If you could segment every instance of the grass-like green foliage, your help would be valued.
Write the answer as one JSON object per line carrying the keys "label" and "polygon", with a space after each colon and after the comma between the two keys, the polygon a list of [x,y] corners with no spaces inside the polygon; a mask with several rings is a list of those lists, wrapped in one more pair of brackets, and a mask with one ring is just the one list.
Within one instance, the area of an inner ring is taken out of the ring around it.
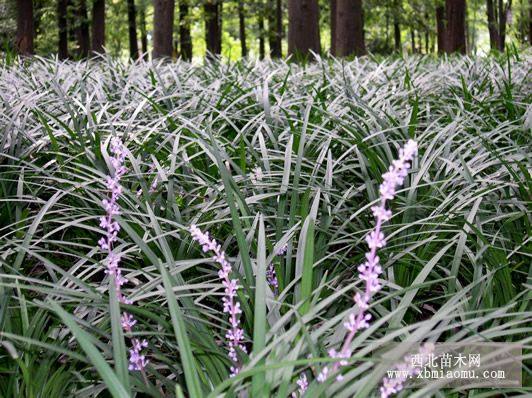
{"label": "grass-like green foliage", "polygon": [[[398,357],[392,357],[388,343],[406,341],[517,341],[531,347],[530,278],[530,137],[532,120],[529,57],[425,59],[341,61],[327,58],[304,66],[280,62],[214,63],[199,67],[185,63],[125,65],[112,59],[78,63],[36,59],[0,67],[0,397],[124,396],[234,396],[245,390],[256,397],[286,396],[297,388],[295,381],[303,371],[311,383],[306,396],[365,397],[376,395],[381,378]],[[343,322],[352,309],[352,294],[362,286],[356,271],[366,249],[364,237],[374,222],[369,208],[376,203],[381,176],[408,138],[416,138],[420,149],[406,183],[391,206],[395,217],[383,227],[389,243],[381,252],[384,286],[370,306],[374,321],[353,340],[354,354],[341,382],[316,383],[315,376],[328,359],[327,350],[341,345],[345,332]],[[138,372],[123,372],[127,360],[122,338],[111,333],[120,329],[97,241],[102,232],[98,225],[106,192],[104,178],[109,172],[107,143],[111,134],[121,137],[129,150],[120,217],[121,232],[115,247],[123,253],[124,292],[135,302],[122,308],[137,318],[136,335],[149,340],[148,385]],[[216,264],[191,239],[187,228],[194,223],[221,242],[240,281],[239,299],[248,350],[239,375],[229,379],[229,362],[224,341],[227,320],[220,303],[223,294]],[[280,286],[276,296],[265,282],[264,271],[273,260]],[[430,385],[404,396],[458,396]],[[286,242],[289,250],[281,259],[274,255]],[[523,372],[525,386],[530,380],[528,365]],[[525,393],[525,387],[508,392]]]}

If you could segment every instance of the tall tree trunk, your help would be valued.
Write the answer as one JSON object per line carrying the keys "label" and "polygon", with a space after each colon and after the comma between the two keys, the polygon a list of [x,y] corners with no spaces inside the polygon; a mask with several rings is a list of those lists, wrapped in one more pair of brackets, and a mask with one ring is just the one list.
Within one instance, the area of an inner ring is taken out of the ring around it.
{"label": "tall tree trunk", "polygon": [[136,9],[134,0],[127,0],[128,22],[128,35],[129,39],[130,59],[139,59],[139,52],[137,39],[136,16]]}
{"label": "tall tree trunk", "polygon": [[247,45],[246,40],[246,36],[245,15],[245,11],[244,6],[245,8],[244,0],[238,0],[238,6],[239,28],[239,37],[241,45],[241,54],[243,58],[247,57],[248,53]]}
{"label": "tall tree trunk", "polygon": [[146,6],[143,0],[139,9],[139,26],[141,41],[141,46],[142,56],[144,59],[148,59],[148,44],[147,40],[146,17]]}
{"label": "tall tree trunk", "polygon": [[336,39],[337,19],[336,21],[337,13],[337,0],[331,0],[330,3],[330,10],[331,38],[330,51],[333,56],[337,56],[336,45]]}
{"label": "tall tree trunk", "polygon": [[415,54],[416,52],[415,36],[415,32],[413,28],[411,28],[410,31],[411,43],[412,53]]}
{"label": "tall tree trunk", "polygon": [[174,0],[153,0],[154,10],[153,49],[152,58],[171,58],[173,49],[172,45],[173,25],[175,4]]}
{"label": "tall tree trunk", "polygon": [[493,0],[487,0],[486,3],[487,18],[488,22],[488,27],[490,43],[490,48],[493,50],[499,50],[499,34],[497,24],[496,12]]}
{"label": "tall tree trunk", "polygon": [[58,0],[57,6],[58,26],[59,37],[58,38],[58,57],[61,61],[68,58],[68,42],[67,19],[67,12],[68,0]]}
{"label": "tall tree trunk", "polygon": [[272,58],[277,57],[281,57],[281,38],[277,32],[277,11],[276,6],[277,0],[268,0],[268,32],[270,51],[270,55]]}
{"label": "tall tree trunk", "polygon": [[511,11],[512,1],[508,0],[505,5],[503,0],[499,0],[499,42],[498,40],[499,47],[499,51],[504,52],[505,50],[505,46],[506,30],[509,15]]}
{"label": "tall tree trunk", "polygon": [[259,59],[262,59],[261,60],[265,58],[265,35],[264,12],[264,7],[263,0],[259,0],[258,5],[258,27],[259,49]]}
{"label": "tall tree trunk", "polygon": [[278,57],[282,57],[282,40],[284,35],[283,24],[283,0],[276,0],[276,26],[277,46],[273,55],[273,56]]}
{"label": "tall tree trunk", "polygon": [[464,54],[466,53],[465,26],[466,4],[466,0],[446,0],[446,18],[447,22],[446,33],[446,41],[445,46],[448,53],[458,52]]}
{"label": "tall tree trunk", "polygon": [[399,19],[400,11],[400,4],[398,0],[394,0],[393,7],[393,16],[394,38],[394,43],[395,51],[398,52],[401,50],[401,31]]}
{"label": "tall tree trunk", "polygon": [[366,53],[364,38],[364,24],[362,0],[337,0],[336,11],[336,17],[335,48],[338,56],[348,56],[353,55],[360,56]]}
{"label": "tall tree trunk", "polygon": [[288,0],[288,14],[289,18],[288,39],[288,50],[289,54],[299,54],[303,56],[308,56],[311,51],[318,53],[320,52],[319,12],[318,0]]}
{"label": "tall tree trunk", "polygon": [[437,40],[438,54],[442,54],[446,51],[445,49],[446,31],[445,10],[444,6],[436,6],[436,14]]}
{"label": "tall tree trunk", "polygon": [[189,16],[189,5],[188,0],[180,0],[179,5],[179,21],[180,53],[183,60],[190,61],[192,58],[192,47],[191,32]]}
{"label": "tall tree trunk", "polygon": [[222,9],[222,0],[207,0],[204,6],[205,16],[205,20],[206,42],[207,50],[210,54],[217,55],[221,55],[222,39],[222,17],[221,13]]}
{"label": "tall tree trunk", "polygon": [[92,53],[104,53],[105,35],[105,0],[93,0],[92,17]]}
{"label": "tall tree trunk", "polygon": [[34,50],[33,45],[34,30],[33,9],[33,0],[19,0],[17,4],[17,20],[16,43],[16,48],[19,55],[32,55]]}
{"label": "tall tree trunk", "polygon": [[86,0],[77,0],[76,12],[78,19],[78,25],[76,30],[76,34],[78,46],[78,55],[82,58],[86,58],[89,54],[90,41],[89,32],[89,25]]}
{"label": "tall tree trunk", "polygon": [[532,46],[532,0],[529,0],[529,4],[528,5],[529,9],[528,28],[528,45],[531,46]]}

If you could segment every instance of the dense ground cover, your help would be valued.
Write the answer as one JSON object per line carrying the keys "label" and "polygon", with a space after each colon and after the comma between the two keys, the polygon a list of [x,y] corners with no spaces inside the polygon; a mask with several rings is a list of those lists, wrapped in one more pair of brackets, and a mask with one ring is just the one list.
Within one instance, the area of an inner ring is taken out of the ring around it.
{"label": "dense ground cover", "polygon": [[[424,58],[343,61],[326,59],[304,66],[279,62],[215,63],[200,67],[185,63],[125,65],[112,59],[86,63],[59,63],[42,59],[0,67],[0,397],[117,396],[199,396],[247,393],[257,397],[286,396],[298,388],[296,381],[304,374],[310,385],[305,396],[365,397],[377,395],[381,379],[394,360],[386,343],[406,341],[512,341],[530,345],[530,286],[530,137],[532,118],[529,56],[520,59]],[[338,349],[346,333],[343,323],[353,311],[353,294],[362,287],[357,270],[367,249],[364,239],[374,223],[370,208],[378,202],[381,177],[410,137],[420,146],[407,179],[391,205],[394,215],[383,227],[389,244],[380,250],[383,288],[375,295],[367,311],[373,315],[369,328],[356,333],[342,381],[315,382],[316,376],[327,363],[329,349]],[[119,136],[127,149],[118,203],[120,232],[113,249],[122,256],[123,291],[134,303],[121,306],[136,318],[134,337],[147,340],[145,372],[127,371],[127,351],[132,333],[121,333],[118,305],[106,271],[106,255],[97,244],[104,231],[99,225],[108,191],[106,176],[112,173],[110,137]],[[191,238],[190,225],[197,225],[221,243],[238,281],[244,344],[249,355],[238,350],[240,373],[231,379],[225,339],[228,321],[222,307],[223,287],[218,273],[220,266]],[[428,387],[404,396],[455,396],[451,391]],[[271,263],[275,270],[279,288],[270,285]],[[527,388],[507,390],[508,395],[524,394]],[[485,396],[500,394],[500,390],[484,390]],[[530,368],[523,370],[526,385]]]}

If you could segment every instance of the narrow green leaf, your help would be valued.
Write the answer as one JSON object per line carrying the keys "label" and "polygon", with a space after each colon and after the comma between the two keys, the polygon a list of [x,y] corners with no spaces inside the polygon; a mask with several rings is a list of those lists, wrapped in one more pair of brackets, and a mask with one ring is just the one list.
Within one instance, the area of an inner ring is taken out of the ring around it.
{"label": "narrow green leaf", "polygon": [[129,398],[130,396],[127,391],[109,365],[91,341],[93,337],[79,327],[72,316],[63,309],[59,304],[52,300],[50,304],[52,308],[58,315],[66,326],[70,329],[82,348],[89,358],[109,390],[113,397],[118,398]]}

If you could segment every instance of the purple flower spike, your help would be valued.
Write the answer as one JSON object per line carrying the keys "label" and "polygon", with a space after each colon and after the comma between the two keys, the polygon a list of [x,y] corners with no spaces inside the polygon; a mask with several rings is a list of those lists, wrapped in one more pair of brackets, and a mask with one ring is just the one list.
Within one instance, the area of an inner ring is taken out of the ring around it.
{"label": "purple flower spike", "polygon": [[[269,263],[266,272],[267,283],[268,282],[274,293],[276,296],[278,293],[278,281],[273,263]],[[285,254],[288,247],[286,243],[285,245],[280,248],[276,250],[275,255],[277,256],[281,256]]]}
{"label": "purple flower spike", "polygon": [[[127,151],[120,139],[116,137],[112,137],[110,144],[110,149],[113,156],[110,158],[110,162],[114,169],[113,176],[107,176],[106,181],[106,186],[110,192],[110,197],[101,201],[107,215],[100,217],[100,227],[105,230],[105,234],[98,242],[101,249],[107,253],[106,264],[107,268],[105,272],[114,279],[114,287],[118,301],[123,304],[132,304],[132,301],[123,295],[121,288],[127,281],[123,276],[119,265],[121,258],[120,254],[113,253],[113,245],[116,241],[120,226],[118,222],[113,219],[113,217],[120,214],[120,209],[117,202],[122,192],[122,188],[120,184],[121,177],[128,171],[124,164]],[[138,371],[143,371],[147,363],[145,356],[141,354],[141,350],[147,346],[147,340],[131,339],[132,347],[129,351],[129,370]],[[125,332],[131,333],[133,327],[137,322],[131,314],[124,312],[121,317],[121,326]]]}
{"label": "purple flower spike", "polygon": [[238,280],[229,278],[232,271],[231,265],[227,260],[220,244],[214,239],[210,238],[208,232],[204,233],[195,225],[191,225],[190,232],[193,240],[199,243],[205,253],[211,251],[214,255],[213,260],[217,262],[221,267],[218,273],[224,287],[224,296],[222,300],[224,312],[229,314],[229,322],[231,326],[226,333],[227,344],[229,351],[228,355],[233,364],[230,369],[232,377],[239,373],[240,367],[237,348],[247,354],[247,349],[243,343],[244,337],[244,332],[240,325],[239,317],[242,312],[240,304],[236,299],[238,284]]}
{"label": "purple flower spike", "polygon": [[[351,355],[350,345],[357,331],[368,327],[371,319],[371,314],[366,313],[372,295],[380,290],[382,286],[379,281],[379,276],[382,272],[382,268],[379,264],[378,249],[386,245],[385,237],[381,229],[382,224],[390,219],[392,215],[391,211],[386,208],[386,201],[394,198],[398,186],[402,185],[410,167],[410,163],[417,152],[417,142],[410,140],[399,151],[399,159],[394,160],[388,171],[383,176],[383,181],[379,188],[380,196],[380,204],[371,208],[376,221],[375,228],[366,235],[366,241],[370,250],[365,256],[367,260],[358,267],[359,278],[365,282],[365,291],[361,293],[357,292],[353,298],[356,305],[356,312],[351,313],[344,325],[348,332],[340,351],[330,350],[329,354],[330,358],[342,358],[333,364],[332,369],[326,366],[322,369],[317,378],[318,382],[324,382],[330,374],[335,372],[342,366],[346,366]],[[342,375],[337,375],[338,382],[342,379]]]}

